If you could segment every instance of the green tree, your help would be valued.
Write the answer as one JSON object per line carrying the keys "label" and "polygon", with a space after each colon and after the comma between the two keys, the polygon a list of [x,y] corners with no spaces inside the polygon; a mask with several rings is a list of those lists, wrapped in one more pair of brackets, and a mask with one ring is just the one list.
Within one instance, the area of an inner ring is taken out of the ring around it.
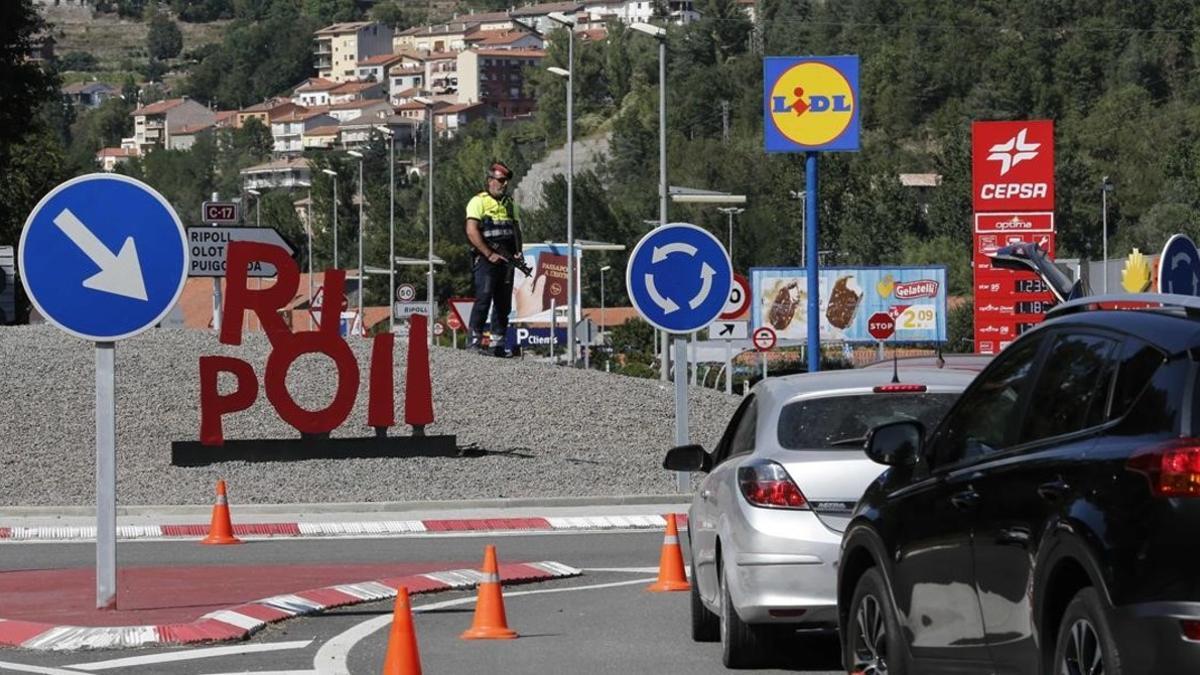
{"label": "green tree", "polygon": [[16,244],[24,218],[39,199],[63,177],[63,152],[60,139],[41,113],[44,107],[59,102],[57,77],[37,64],[26,61],[25,57],[32,45],[33,38],[46,28],[31,0],[10,0],[0,4],[0,100],[0,154],[0,218],[0,242]]}
{"label": "green tree", "polygon": [[165,60],[173,58],[179,55],[183,47],[182,33],[178,25],[166,14],[151,8],[148,11],[148,23],[147,50],[152,60]]}

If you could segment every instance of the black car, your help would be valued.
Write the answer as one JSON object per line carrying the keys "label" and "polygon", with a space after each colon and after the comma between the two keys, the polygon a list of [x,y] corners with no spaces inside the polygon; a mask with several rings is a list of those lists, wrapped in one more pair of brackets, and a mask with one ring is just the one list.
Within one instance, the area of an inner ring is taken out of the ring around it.
{"label": "black car", "polygon": [[993,360],[930,433],[913,421],[876,426],[866,443],[869,457],[890,467],[865,492],[843,536],[838,594],[843,661],[852,673],[1007,673],[1057,675],[1200,673],[1200,385],[1200,298],[1154,295],[1155,308],[1115,310],[1112,303],[1147,302],[1145,295],[1092,297],[1059,305],[1044,323],[1023,335]]}

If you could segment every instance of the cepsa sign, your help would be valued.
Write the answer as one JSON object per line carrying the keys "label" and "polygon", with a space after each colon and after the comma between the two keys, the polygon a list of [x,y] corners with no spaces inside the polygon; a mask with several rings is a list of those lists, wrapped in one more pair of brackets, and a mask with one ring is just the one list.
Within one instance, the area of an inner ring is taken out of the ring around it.
{"label": "cepsa sign", "polygon": [[843,151],[857,151],[859,147],[859,60],[857,56],[831,57],[769,57],[764,60],[764,130],[765,148],[767,152]]}
{"label": "cepsa sign", "polygon": [[1054,145],[1053,122],[1049,120],[1031,121],[976,122],[972,126],[973,181],[973,203],[975,212],[995,212],[1054,211]]}

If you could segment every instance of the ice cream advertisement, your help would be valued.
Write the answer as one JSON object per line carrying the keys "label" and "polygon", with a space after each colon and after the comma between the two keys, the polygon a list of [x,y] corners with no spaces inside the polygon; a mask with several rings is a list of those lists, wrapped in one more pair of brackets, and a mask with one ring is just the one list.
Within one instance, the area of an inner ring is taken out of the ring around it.
{"label": "ice cream advertisement", "polygon": [[[946,340],[946,272],[943,266],[922,267],[852,268],[827,268],[819,271],[819,320],[821,341],[875,342],[867,329],[868,317],[877,312],[886,312],[897,322],[893,342],[929,342]],[[751,270],[752,327],[770,325],[780,339],[807,339],[808,289],[804,268],[755,268]]]}

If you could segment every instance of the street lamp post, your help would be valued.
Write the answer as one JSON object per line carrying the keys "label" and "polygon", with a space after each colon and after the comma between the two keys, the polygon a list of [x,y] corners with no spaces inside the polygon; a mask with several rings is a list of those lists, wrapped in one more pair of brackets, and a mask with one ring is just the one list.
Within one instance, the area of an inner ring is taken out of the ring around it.
{"label": "street lamp post", "polygon": [[333,265],[334,269],[338,269],[338,172],[328,169],[322,169],[323,173],[333,177],[333,229],[334,233],[333,242]]}
{"label": "street lamp post", "polygon": [[1102,292],[1108,294],[1108,275],[1107,271],[1108,255],[1107,216],[1107,196],[1109,192],[1113,191],[1113,186],[1108,176],[1104,176],[1102,180],[1102,233],[1103,241]]}
{"label": "street lamp post", "polygon": [[549,12],[548,18],[566,28],[568,32],[568,66],[566,70],[555,67],[548,68],[550,71],[566,79],[567,129],[567,232],[568,253],[567,265],[568,343],[568,353],[569,363],[573,366],[577,366],[576,325],[577,295],[575,245],[573,222],[573,75],[574,66],[573,50],[575,19],[560,12]]}
{"label": "street lamp post", "polygon": [[723,207],[718,209],[722,213],[726,214],[728,218],[728,231],[729,243],[728,252],[732,267],[733,255],[733,217],[744,212],[745,208],[733,207]]}
{"label": "street lamp post", "polygon": [[605,296],[604,273],[611,269],[611,265],[606,265],[600,268],[600,320],[601,344],[605,344],[606,330],[607,325],[605,309]]}
{"label": "street lamp post", "polygon": [[[659,218],[662,225],[668,224],[668,188],[666,150],[666,91],[667,87],[666,76],[666,30],[648,23],[637,22],[631,25],[632,29],[645,33],[657,39],[659,43],[659,83],[660,94],[659,98],[660,118],[659,122],[660,150],[660,211]],[[669,363],[669,335],[664,331],[660,379],[665,381],[668,377]]]}
{"label": "street lamp post", "polygon": [[428,125],[428,174],[427,178],[428,206],[428,271],[427,296],[430,327],[428,334],[428,344],[432,347],[432,323],[435,319],[434,298],[434,257],[433,238],[434,216],[434,190],[433,186],[434,166],[434,135],[433,100],[425,97],[413,97],[414,101],[425,106],[426,113],[425,118]]}
{"label": "street lamp post", "polygon": [[359,159],[359,184],[358,188],[359,214],[357,238],[358,242],[358,288],[357,292],[358,300],[357,314],[360,325],[365,335],[365,320],[363,314],[363,299],[365,280],[363,265],[364,213],[363,177],[364,169],[364,156],[359,152],[352,150],[348,154]]}
{"label": "street lamp post", "polygon": [[260,210],[261,192],[252,188],[247,190],[247,193],[255,197],[256,209],[256,227],[261,227],[261,215]]}
{"label": "street lamp post", "polygon": [[393,307],[395,288],[395,229],[394,225],[395,213],[395,177],[394,173],[395,163],[395,132],[387,127],[376,125],[376,129],[388,136],[390,141],[389,150],[389,257],[388,276],[389,282],[387,296],[389,307],[389,329],[394,332],[395,320],[395,311]]}

